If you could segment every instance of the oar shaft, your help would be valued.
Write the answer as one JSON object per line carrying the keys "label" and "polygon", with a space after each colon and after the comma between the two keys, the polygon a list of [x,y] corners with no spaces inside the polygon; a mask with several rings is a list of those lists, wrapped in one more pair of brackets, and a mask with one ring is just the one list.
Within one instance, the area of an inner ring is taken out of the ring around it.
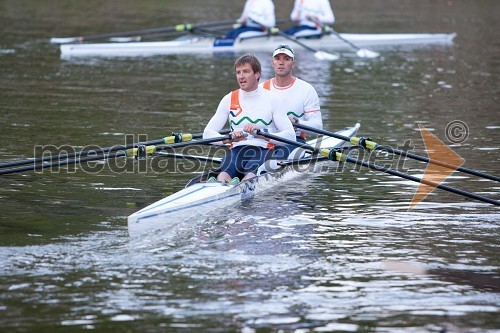
{"label": "oar shaft", "polygon": [[100,160],[119,157],[124,157],[128,155],[123,151],[121,151],[114,154],[105,154],[96,156],[88,157],[84,157],[76,159],[67,159],[49,163],[50,162],[46,162],[34,165],[28,165],[20,167],[0,170],[0,175],[12,174],[13,173],[18,173],[26,171],[32,171],[41,170],[49,168],[59,167],[67,165],[78,164],[84,162]]}
{"label": "oar shaft", "polygon": [[317,50],[309,46],[295,38],[294,38],[279,30],[277,30],[276,33],[284,38],[294,42],[295,43],[310,51],[314,53],[318,51]]}
{"label": "oar shaft", "polygon": [[180,154],[165,152],[158,152],[160,153],[155,153],[155,155],[169,158],[180,158],[188,160],[192,160],[202,162],[209,162],[216,163],[220,164],[223,161],[219,158],[216,158],[208,156],[190,155]]}
{"label": "oar shaft", "polygon": [[4,163],[0,164],[0,168],[3,168],[16,166],[30,164],[36,164],[51,161],[63,160],[65,159],[83,157],[93,154],[100,155],[109,152],[121,150],[128,149],[140,144],[149,145],[161,144],[164,143],[164,139],[159,139],[157,140],[150,141],[143,143],[139,143],[124,145],[119,145],[111,147],[107,147],[100,149],[95,149],[72,153],[66,154],[60,154],[53,156],[48,156],[28,159],[24,160],[9,162]]}
{"label": "oar shaft", "polygon": [[[441,166],[445,167],[452,170],[456,170],[462,172],[473,175],[500,182],[500,177],[462,167],[457,167],[453,165],[443,162],[435,160],[430,159],[426,157],[414,154],[387,146],[377,145],[373,150],[380,150],[389,152],[398,155],[406,157],[424,162]],[[349,142],[352,138],[340,135],[333,132],[315,128],[301,124],[294,124],[295,127],[308,131],[333,137]]]}
{"label": "oar shaft", "polygon": [[216,138],[205,139],[194,141],[188,142],[184,142],[173,145],[160,145],[156,147],[156,152],[157,152],[168,149],[175,148],[180,148],[196,144],[208,144],[225,140],[229,139],[233,139],[231,135],[224,135],[226,136],[214,137]]}
{"label": "oar shaft", "polygon": [[[115,151],[124,150],[135,147],[139,145],[155,145],[164,144],[168,141],[175,141],[174,137],[180,135],[180,133],[171,136],[160,139],[153,140],[145,142],[133,143],[125,145],[116,145],[111,147],[107,147],[100,149],[95,149],[72,153],[66,154],[60,154],[53,156],[49,156],[41,157],[9,162],[1,163],[0,168],[4,168],[30,164],[34,165],[40,163],[52,161],[83,157],[90,155],[97,155]],[[203,137],[203,133],[197,133],[195,134],[191,134],[191,139],[195,139]],[[226,129],[221,131],[221,134],[229,133],[230,130]]]}
{"label": "oar shaft", "polygon": [[[34,159],[19,161],[17,162],[25,162],[17,165],[28,164],[22,167],[4,169],[0,170],[0,175],[16,173],[27,171],[34,171],[47,168],[69,164],[74,164],[82,162],[104,159],[112,157],[122,157],[131,156],[132,152],[128,152],[129,149],[139,146],[139,145],[156,144],[164,143],[166,138],[140,143],[103,148],[97,156],[92,156],[84,158],[91,154],[95,154],[93,150],[85,151],[85,154],[79,153],[69,154],[65,154],[65,158],[53,158],[46,160],[41,159],[35,164]],[[220,137],[202,140],[182,142],[157,146],[157,151],[173,148],[179,148],[196,144],[207,144],[228,139],[232,139],[230,135]],[[202,137],[202,132],[197,134],[192,134],[193,138],[198,137]],[[227,129],[228,130],[223,130],[219,133],[227,133],[231,131]],[[116,154],[110,154],[106,155],[103,153],[110,153],[118,151]],[[73,161],[69,158],[74,158]]]}
{"label": "oar shaft", "polygon": [[327,31],[332,33],[338,38],[346,43],[352,47],[357,50],[360,50],[361,48],[354,44],[350,41],[341,36],[338,32],[336,32],[333,28],[329,27]]}
{"label": "oar shaft", "polygon": [[356,45],[354,43],[343,37],[331,27],[323,25],[319,22],[316,23],[321,25],[323,30],[328,32],[329,33],[333,33],[336,37],[350,46],[355,49],[358,56],[364,58],[375,58],[379,56],[380,54],[376,52],[365,49],[363,49]]}
{"label": "oar shaft", "polygon": [[378,150],[382,150],[413,159],[432,164],[442,166],[449,169],[458,171],[477,176],[496,181],[500,182],[500,177],[496,177],[496,176],[474,170],[459,166],[459,167],[443,162],[436,160],[430,159],[426,157],[410,153],[396,149],[394,149],[388,146],[378,146],[374,149]]}
{"label": "oar shaft", "polygon": [[[484,197],[468,192],[450,187],[445,185],[439,184],[423,179],[406,174],[369,162],[358,160],[342,154],[343,160],[352,163],[367,167],[372,170],[379,171],[404,178],[410,180],[439,188],[450,192],[495,205],[500,206],[500,202],[489,198]],[[258,134],[271,139],[300,147],[316,153],[321,151],[320,149],[310,146],[310,145],[298,143],[291,140],[284,139],[278,136],[267,133],[263,131],[257,131]]]}
{"label": "oar shaft", "polygon": [[120,32],[101,34],[92,35],[88,36],[70,37],[64,38],[52,38],[51,42],[55,43],[59,43],[60,41],[67,42],[73,41],[74,42],[92,41],[101,39],[117,37],[121,37],[137,35],[144,35],[151,34],[174,31],[188,31],[196,27],[208,27],[212,26],[225,25],[233,23],[235,21],[229,20],[223,21],[209,22],[197,24],[181,24],[173,26],[154,28],[136,30]]}
{"label": "oar shaft", "polygon": [[396,176],[409,180],[431,186],[450,192],[491,204],[498,206],[500,206],[500,201],[495,200],[458,189],[441,184],[436,183],[422,178],[420,178],[403,173],[400,172],[393,169],[383,167],[370,162],[367,162],[355,159],[345,155],[345,160],[348,162],[363,166],[375,171],[379,171]]}
{"label": "oar shaft", "polygon": [[319,134],[321,134],[329,136],[343,140],[349,142],[351,138],[343,135],[340,135],[336,133],[329,131],[312,127],[298,123],[293,123],[293,126],[307,131]]}
{"label": "oar shaft", "polygon": [[[283,32],[278,29],[280,28],[271,28],[270,31],[273,34],[277,34],[288,40],[289,40],[301,46],[307,50],[314,53],[315,57],[322,60],[337,60],[341,57],[340,56],[322,51],[317,50],[303,43],[296,38],[290,36]],[[252,21],[257,24],[263,29],[267,29],[269,28],[264,25],[254,20]]]}
{"label": "oar shaft", "polygon": [[[223,24],[210,29],[208,29],[195,27],[187,32],[196,35],[214,37],[222,35],[226,32],[224,28],[232,26],[234,24],[228,25],[230,24]],[[152,40],[163,39],[179,35],[178,31],[173,32],[168,32],[142,35],[140,39],[142,41],[147,41]]]}

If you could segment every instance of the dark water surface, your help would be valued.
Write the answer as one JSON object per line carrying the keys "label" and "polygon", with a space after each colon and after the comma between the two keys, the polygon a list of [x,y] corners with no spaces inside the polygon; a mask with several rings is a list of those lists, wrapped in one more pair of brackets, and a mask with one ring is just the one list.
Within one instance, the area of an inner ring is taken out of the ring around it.
{"label": "dark water surface", "polygon": [[[347,166],[341,173],[331,169],[314,176],[297,178],[254,200],[141,239],[129,239],[125,218],[140,208],[182,188],[197,173],[172,171],[139,173],[134,162],[119,160],[112,166],[97,164],[58,173],[42,172],[0,176],[0,332],[8,332],[290,332],[442,332],[496,332],[500,331],[498,281],[496,287],[477,281],[499,276],[499,208],[437,189],[412,211],[407,209],[418,186],[397,177]],[[84,147],[88,145],[110,146],[124,143],[126,134],[157,139],[174,131],[201,132],[223,95],[237,87],[231,67],[238,54],[169,56],[145,58],[61,60],[57,46],[48,44],[48,38],[140,29],[183,23],[237,18],[244,2],[229,3],[222,1],[62,1],[0,0],[0,162],[32,157],[37,145]],[[316,87],[321,98],[325,128],[334,130],[360,121],[362,134],[384,145],[413,147],[413,153],[423,154],[424,145],[417,125],[423,125],[465,159],[464,167],[500,175],[500,114],[499,110],[500,40],[496,22],[500,16],[500,2],[491,0],[435,1],[346,0],[334,2],[337,30],[349,32],[455,32],[459,35],[451,47],[384,48],[379,59],[363,60],[348,52],[337,62],[321,62],[297,46],[298,74]],[[498,200],[500,184],[455,172],[445,184]],[[451,145],[446,127],[458,119],[468,126],[467,138]],[[410,262],[413,268],[426,267],[434,274],[418,274],[387,268],[386,261]],[[287,18],[293,1],[275,1],[278,18]],[[422,176],[426,165],[407,161],[403,171]],[[271,76],[270,54],[256,54],[262,59],[265,79]]]}

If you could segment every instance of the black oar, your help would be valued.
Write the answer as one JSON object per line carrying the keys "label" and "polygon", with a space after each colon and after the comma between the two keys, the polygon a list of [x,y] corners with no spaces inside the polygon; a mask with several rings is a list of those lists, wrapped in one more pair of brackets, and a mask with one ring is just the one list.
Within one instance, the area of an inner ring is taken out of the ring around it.
{"label": "black oar", "polygon": [[145,34],[140,36],[120,37],[109,38],[109,41],[114,42],[119,42],[123,43],[134,42],[146,41],[157,40],[161,40],[176,36],[179,36],[179,33],[183,33],[192,34],[199,36],[210,37],[217,37],[225,34],[226,30],[225,27],[234,27],[235,23],[231,25],[225,25],[217,26],[216,29],[207,29],[199,28],[195,27],[189,30],[175,31],[161,33]]}
{"label": "black oar", "polygon": [[[213,37],[218,38],[216,37],[224,36],[227,32],[226,28],[230,27],[234,29],[240,27],[241,25],[240,23],[236,23],[232,21],[229,23],[225,23],[215,26],[210,27],[196,26],[186,32],[196,35],[207,37]],[[160,39],[177,35],[179,32],[171,32],[168,33],[149,34],[140,38],[141,41]],[[283,23],[287,20],[277,20],[277,23]]]}
{"label": "black oar", "polygon": [[337,60],[341,57],[339,55],[317,50],[301,42],[295,38],[290,36],[283,32],[279,30],[275,31],[272,32],[275,33],[301,46],[307,50],[314,53],[314,55],[317,59],[322,60]]}
{"label": "black oar", "polygon": [[322,30],[328,33],[334,34],[337,38],[346,43],[356,50],[356,53],[359,57],[364,58],[375,58],[380,56],[380,54],[376,52],[366,49],[361,48],[356,45],[343,37],[332,28],[333,27],[323,25],[319,22],[315,22],[321,26]]}
{"label": "black oar", "polygon": [[228,135],[220,137],[193,141],[181,142],[172,144],[155,146],[151,145],[145,146],[144,144],[134,148],[125,149],[126,146],[121,146],[122,148],[116,152],[116,150],[108,151],[108,154],[99,154],[96,156],[87,156],[90,155],[94,155],[94,153],[86,155],[85,157],[81,156],[73,156],[72,159],[68,158],[60,160],[40,163],[31,165],[27,165],[20,167],[0,170],[0,175],[16,173],[27,171],[32,171],[74,164],[91,161],[102,160],[119,157],[132,157],[144,154],[145,155],[150,155],[156,152],[167,149],[184,147],[189,145],[202,144],[207,144],[224,140],[231,139],[231,136]]}
{"label": "black oar", "polygon": [[314,53],[314,55],[317,59],[322,60],[330,60],[334,61],[340,59],[339,55],[317,50],[301,42],[295,38],[290,36],[276,28],[274,28],[278,30],[272,30],[272,33],[275,33],[301,46],[307,50]]}
{"label": "black oar", "polygon": [[154,155],[163,157],[172,158],[181,158],[183,159],[196,161],[203,162],[207,162],[220,164],[223,160],[220,158],[212,157],[208,156],[192,155],[188,155],[184,154],[167,152],[161,151],[163,152],[154,153]]}
{"label": "black oar", "polygon": [[[224,35],[226,31],[225,27],[233,27],[236,25],[234,24],[230,25],[222,25],[215,28],[208,29],[200,28],[196,28],[196,27],[191,30],[186,32],[197,36],[210,37],[218,37]],[[178,32],[168,32],[166,33],[161,33],[145,35],[140,37],[140,41],[161,40],[171,37],[180,35]]]}
{"label": "black oar", "polygon": [[271,139],[293,145],[322,155],[327,157],[333,161],[348,162],[366,167],[372,170],[386,173],[409,180],[438,188],[450,192],[481,201],[495,205],[500,206],[500,201],[498,201],[461,190],[416,177],[382,166],[370,162],[366,162],[352,158],[341,152],[337,149],[321,149],[305,144],[298,143],[294,141],[282,138],[257,129],[257,134],[258,134]]}
{"label": "black oar", "polygon": [[79,159],[68,159],[60,160],[53,162],[45,162],[38,164],[34,165],[30,165],[14,168],[0,170],[0,175],[3,175],[17,173],[28,171],[34,171],[43,169],[59,167],[67,165],[77,164],[92,161],[103,160],[118,157],[126,157],[127,153],[123,151],[119,151],[111,154],[103,154],[95,156],[78,158]]}
{"label": "black oar", "polygon": [[298,128],[303,129],[307,131],[325,135],[337,138],[351,143],[351,144],[372,150],[380,150],[389,152],[398,155],[440,166],[447,168],[451,170],[455,170],[495,181],[500,181],[500,177],[477,171],[462,167],[458,167],[441,161],[430,159],[426,157],[410,153],[387,146],[380,145],[366,138],[350,137],[343,136],[330,131],[322,130],[301,124],[294,124],[293,125]]}
{"label": "black oar", "polygon": [[[279,35],[286,39],[290,40],[306,49],[307,50],[314,53],[314,55],[317,59],[324,60],[337,60],[341,57],[338,55],[329,53],[322,51],[317,50],[299,41],[295,38],[279,30],[279,28],[275,27],[269,29],[270,33]],[[266,26],[254,20],[252,21],[259,25],[264,29],[268,29]]]}
{"label": "black oar", "polygon": [[[190,134],[188,133],[184,134],[180,133],[172,133],[172,135],[164,138],[145,142],[133,143],[125,145],[117,145],[100,149],[95,149],[72,153],[66,154],[60,154],[53,156],[48,156],[36,158],[32,158],[23,160],[1,163],[0,168],[4,168],[29,164],[34,164],[51,161],[72,158],[84,157],[90,155],[102,154],[109,152],[128,149],[140,145],[149,145],[170,144],[189,141],[202,137],[203,133]],[[229,133],[229,130],[222,130],[221,134]]]}
{"label": "black oar", "polygon": [[181,32],[185,31],[189,31],[197,27],[206,27],[232,24],[235,21],[229,20],[224,21],[220,21],[210,22],[195,24],[180,24],[173,26],[154,28],[145,29],[130,31],[111,33],[87,36],[71,37],[60,38],[54,37],[50,39],[50,43],[62,44],[78,42],[91,41],[109,38],[143,35],[151,34],[174,31]]}

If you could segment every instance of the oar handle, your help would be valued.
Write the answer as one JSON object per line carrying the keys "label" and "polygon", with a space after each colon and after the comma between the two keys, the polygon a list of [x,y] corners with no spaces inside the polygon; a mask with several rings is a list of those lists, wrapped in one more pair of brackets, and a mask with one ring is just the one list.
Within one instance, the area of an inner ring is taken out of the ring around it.
{"label": "oar handle", "polygon": [[263,136],[276,141],[285,143],[291,145],[318,153],[320,152],[320,149],[311,146],[307,144],[296,142],[298,141],[290,140],[276,135],[270,134],[268,131],[259,129],[255,130],[255,134]]}

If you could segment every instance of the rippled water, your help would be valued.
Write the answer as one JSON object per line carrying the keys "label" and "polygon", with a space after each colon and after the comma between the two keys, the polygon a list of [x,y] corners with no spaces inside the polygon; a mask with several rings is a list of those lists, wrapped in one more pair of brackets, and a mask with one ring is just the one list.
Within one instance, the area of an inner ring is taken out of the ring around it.
{"label": "rippled water", "polygon": [[[105,164],[100,172],[78,168],[69,173],[26,173],[0,177],[0,331],[13,332],[95,331],[186,332],[332,332],[495,332],[500,328],[498,286],[499,208],[437,189],[412,211],[407,209],[418,186],[408,180],[347,165],[341,173],[332,167],[321,173],[298,178],[252,200],[147,237],[129,239],[125,218],[140,208],[182,188],[196,173],[136,173],[132,162],[118,163],[113,170]],[[32,157],[35,145],[108,146],[124,143],[124,134],[147,134],[153,140],[176,131],[201,132],[223,95],[236,86],[231,68],[236,55],[186,55],[135,59],[61,60],[57,48],[46,43],[48,37],[98,33],[236,17],[242,7],[215,0],[209,7],[203,1],[121,1],[51,2],[0,0],[0,35],[0,162]],[[347,52],[339,62],[320,62],[304,51],[299,51],[297,75],[314,84],[321,98],[326,128],[334,130],[360,121],[361,133],[384,145],[413,147],[413,153],[425,154],[417,124],[422,124],[447,144],[446,126],[456,119],[466,123],[470,134],[465,141],[449,146],[466,160],[464,166],[499,176],[500,128],[498,106],[499,50],[496,22],[500,9],[496,1],[408,2],[410,1],[336,1],[337,30],[357,32],[458,32],[453,47],[384,48],[380,59],[362,60]],[[445,184],[499,200],[499,183],[455,172]],[[421,176],[426,168],[423,163],[406,161],[403,171]],[[276,0],[278,17],[286,17],[292,3]],[[271,73],[269,54],[260,53],[266,79]],[[392,262],[410,263],[411,273],[407,267],[387,265]],[[221,17],[217,6],[227,8],[227,17]],[[422,267],[430,274],[417,274]]]}

